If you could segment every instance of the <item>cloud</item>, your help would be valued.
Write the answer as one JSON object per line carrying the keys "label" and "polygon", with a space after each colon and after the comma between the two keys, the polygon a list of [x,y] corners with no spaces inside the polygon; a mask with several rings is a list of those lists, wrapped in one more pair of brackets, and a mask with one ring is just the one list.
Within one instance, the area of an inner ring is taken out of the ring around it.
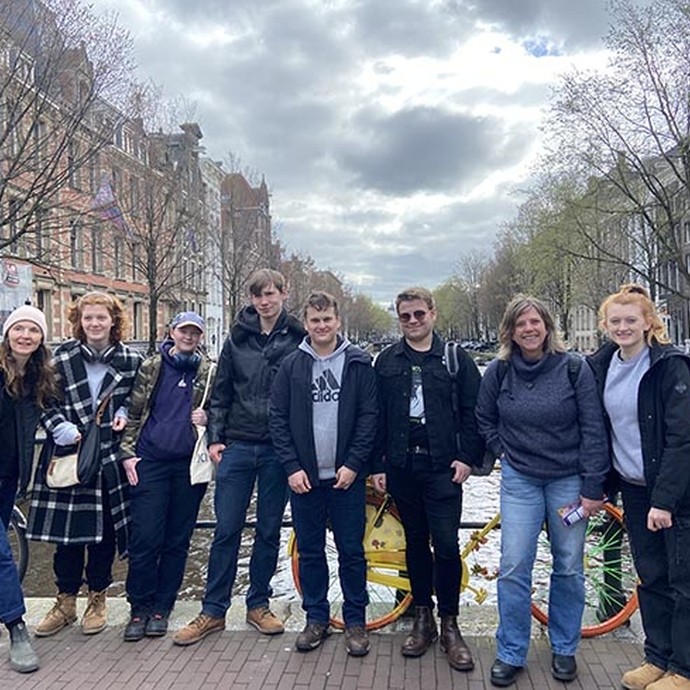
{"label": "cloud", "polygon": [[522,184],[539,147],[541,114],[558,73],[592,54],[607,26],[600,0],[368,0],[200,0],[95,0],[98,6],[115,8],[134,37],[141,74],[163,84],[168,96],[181,94],[195,101],[208,155],[217,161],[232,151],[246,166],[264,175],[271,191],[271,210],[282,243],[313,256],[319,267],[337,272],[379,299],[387,299],[408,283],[437,284],[450,275],[463,250],[490,248],[497,229],[515,213],[516,201],[510,190]]}
{"label": "cloud", "polygon": [[476,117],[422,106],[399,111],[389,115],[378,112],[367,111],[357,114],[352,129],[357,132],[358,140],[348,142],[341,156],[343,167],[353,173],[357,184],[362,188],[378,190],[387,195],[397,195],[423,191],[446,191],[452,189],[464,194],[485,177],[490,169],[497,165],[514,163],[524,152],[524,145],[511,136],[505,136],[502,123],[493,117]]}

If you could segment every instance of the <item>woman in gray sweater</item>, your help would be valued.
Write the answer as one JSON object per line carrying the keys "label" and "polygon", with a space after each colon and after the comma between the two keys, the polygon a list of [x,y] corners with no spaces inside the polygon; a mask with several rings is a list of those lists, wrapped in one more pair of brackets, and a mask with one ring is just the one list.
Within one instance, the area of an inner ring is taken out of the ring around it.
{"label": "woman in gray sweater", "polygon": [[550,588],[548,633],[552,649],[552,675],[559,681],[572,681],[577,675],[575,656],[579,641],[584,602],[583,552],[587,519],[566,525],[559,510],[567,506],[579,506],[585,519],[603,506],[603,484],[609,465],[603,415],[591,370],[573,355],[567,354],[546,305],[533,297],[518,295],[508,304],[499,330],[500,347],[498,358],[489,365],[482,380],[477,407],[478,427],[488,446],[501,460],[501,558],[498,585],[499,626],[497,633],[497,656],[491,670],[491,682],[498,686],[510,686],[526,661],[530,637],[531,579],[539,534],[545,521],[548,527],[553,564]]}

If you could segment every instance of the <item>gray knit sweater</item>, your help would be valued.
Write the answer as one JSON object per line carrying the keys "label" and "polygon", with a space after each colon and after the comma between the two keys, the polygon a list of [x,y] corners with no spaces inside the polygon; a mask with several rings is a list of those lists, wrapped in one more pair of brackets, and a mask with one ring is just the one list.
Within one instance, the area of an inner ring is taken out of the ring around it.
{"label": "gray knit sweater", "polygon": [[557,478],[580,474],[583,480],[582,495],[587,498],[598,499],[602,497],[604,479],[609,467],[609,457],[604,419],[592,372],[587,365],[581,367],[574,388],[569,379],[566,354],[547,354],[538,362],[527,362],[518,352],[512,355],[499,389],[498,361],[491,362],[486,371],[480,389],[477,407],[478,428],[490,449],[522,474],[542,479]]}

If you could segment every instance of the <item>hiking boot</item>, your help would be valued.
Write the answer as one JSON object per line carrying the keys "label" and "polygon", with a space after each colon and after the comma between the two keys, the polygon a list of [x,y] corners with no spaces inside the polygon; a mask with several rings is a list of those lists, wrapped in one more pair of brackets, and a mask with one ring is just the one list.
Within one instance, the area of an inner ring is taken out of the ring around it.
{"label": "hiking boot", "polygon": [[366,656],[370,650],[370,643],[367,631],[364,626],[351,626],[346,628],[345,632],[346,640],[346,648],[347,652],[350,656],[359,657]]}
{"label": "hiking boot", "polygon": [[642,665],[624,674],[621,681],[622,686],[627,690],[644,690],[649,685],[660,679],[665,674],[665,670],[645,661]]}
{"label": "hiking boot", "polygon": [[415,612],[415,618],[411,632],[404,641],[401,648],[401,652],[403,656],[414,657],[418,657],[424,654],[430,646],[438,637],[438,633],[433,613],[429,607],[416,607]]}
{"label": "hiking boot", "polygon": [[166,635],[168,628],[168,622],[169,618],[168,614],[155,613],[149,617],[145,629],[145,635],[148,637],[161,637]]}
{"label": "hiking boot", "polygon": [[449,665],[456,670],[469,671],[474,668],[474,662],[469,648],[463,639],[457,624],[457,620],[455,616],[443,616],[441,620],[441,625],[440,646],[442,651],[446,653]]}
{"label": "hiking boot", "polygon": [[106,595],[107,589],[97,592],[89,589],[87,606],[81,622],[82,633],[86,635],[96,634],[104,630],[107,624],[106,599]]}
{"label": "hiking boot", "polygon": [[295,644],[296,650],[303,652],[311,651],[319,646],[325,638],[330,635],[329,625],[320,623],[307,623],[305,627],[297,637]]}
{"label": "hiking boot", "polygon": [[138,641],[144,638],[148,622],[148,616],[142,615],[132,615],[124,631],[123,636],[124,641],[131,642]]}
{"label": "hiking boot", "polygon": [[271,611],[267,606],[247,610],[246,617],[246,622],[254,627],[261,633],[267,635],[272,635],[279,634],[284,632],[284,625]]}
{"label": "hiking boot", "polygon": [[35,636],[40,637],[47,637],[53,635],[63,628],[72,624],[77,620],[76,609],[76,594],[62,593],[58,593],[56,601],[51,609],[38,624],[34,631]]}
{"label": "hiking boot", "polygon": [[663,677],[647,686],[646,690],[690,690],[690,678],[675,673],[667,672]]}
{"label": "hiking boot", "polygon": [[186,646],[194,644],[198,642],[209,634],[225,630],[225,617],[214,617],[207,614],[201,613],[185,627],[176,632],[173,638],[173,644],[180,646]]}
{"label": "hiking boot", "polygon": [[25,623],[22,621],[11,627],[9,631],[11,644],[10,645],[10,665],[12,669],[20,673],[28,673],[36,671],[39,667],[39,662],[38,657],[32,647],[27,629]]}

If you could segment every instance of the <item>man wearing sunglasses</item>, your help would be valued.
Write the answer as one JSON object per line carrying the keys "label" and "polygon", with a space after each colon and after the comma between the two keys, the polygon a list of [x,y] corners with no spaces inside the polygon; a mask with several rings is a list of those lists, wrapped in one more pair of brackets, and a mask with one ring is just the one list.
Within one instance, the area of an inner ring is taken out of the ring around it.
{"label": "man wearing sunglasses", "polygon": [[[477,431],[474,412],[480,381],[479,371],[470,356],[458,349],[459,367],[456,381],[450,377],[444,359],[444,341],[433,330],[437,315],[432,293],[425,288],[415,287],[404,290],[395,298],[396,309],[403,337],[380,354],[375,365],[380,406],[379,431],[374,460],[374,485],[378,491],[388,491],[397,505],[406,537],[406,560],[415,608],[415,624],[400,649],[405,657],[422,656],[438,636],[433,597],[435,592],[441,625],[440,645],[453,669],[468,671],[474,667],[472,656],[460,633],[457,622],[461,576],[458,537],[462,498],[462,484],[469,476],[473,466],[481,463],[482,444]],[[457,405],[453,405],[453,385],[457,387]]]}

